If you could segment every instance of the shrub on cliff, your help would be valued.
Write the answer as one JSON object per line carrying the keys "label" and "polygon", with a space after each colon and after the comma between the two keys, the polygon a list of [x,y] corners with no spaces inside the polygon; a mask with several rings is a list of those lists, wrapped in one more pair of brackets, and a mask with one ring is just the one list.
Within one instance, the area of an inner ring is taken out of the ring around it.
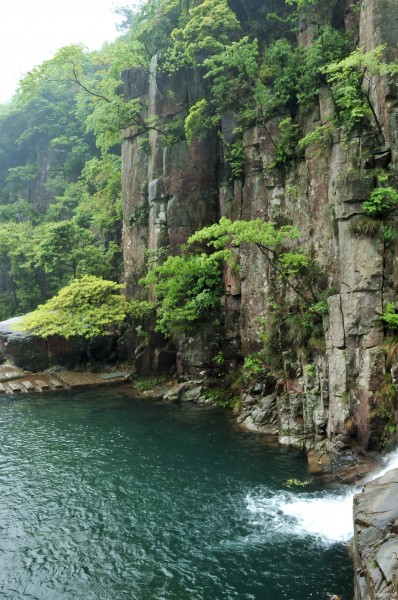
{"label": "shrub on cliff", "polygon": [[144,285],[152,288],[155,296],[155,306],[157,320],[156,329],[165,335],[169,336],[184,330],[189,330],[206,320],[217,320],[222,290],[222,267],[221,262],[223,255],[222,251],[211,255],[201,254],[194,254],[168,257],[164,264],[152,269],[142,281]]}
{"label": "shrub on cliff", "polygon": [[382,218],[398,207],[398,192],[394,189],[390,187],[384,188],[377,188],[372,191],[368,200],[363,203],[363,207],[367,215],[374,218]]}
{"label": "shrub on cliff", "polygon": [[122,285],[93,276],[85,276],[75,280],[69,285],[65,287],[54,297],[31,313],[23,317],[19,323],[15,325],[16,329],[29,332],[39,337],[46,338],[53,335],[58,335],[67,339],[71,337],[79,336],[88,339],[103,335],[123,321],[128,313],[128,304],[125,298],[121,293]]}

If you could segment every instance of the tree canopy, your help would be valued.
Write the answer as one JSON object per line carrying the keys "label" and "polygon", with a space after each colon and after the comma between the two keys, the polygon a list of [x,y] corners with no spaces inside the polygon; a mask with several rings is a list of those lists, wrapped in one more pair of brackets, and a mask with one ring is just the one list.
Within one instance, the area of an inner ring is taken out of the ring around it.
{"label": "tree canopy", "polygon": [[57,335],[67,338],[78,336],[90,339],[105,334],[122,323],[126,317],[128,309],[128,304],[122,292],[124,286],[96,277],[87,275],[76,279],[69,285],[61,289],[59,293],[44,304],[39,306],[35,311],[25,316],[15,325],[16,329],[29,332],[39,337],[46,338],[50,336]]}

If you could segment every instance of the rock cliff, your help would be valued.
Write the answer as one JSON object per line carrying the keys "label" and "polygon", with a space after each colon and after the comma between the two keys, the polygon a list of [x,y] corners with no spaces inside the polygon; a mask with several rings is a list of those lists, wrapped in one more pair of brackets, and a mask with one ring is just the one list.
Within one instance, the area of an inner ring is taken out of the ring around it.
{"label": "rock cliff", "polygon": [[[386,424],[374,398],[386,375],[386,361],[383,346],[385,334],[380,317],[388,302],[394,300],[397,281],[396,247],[392,242],[387,243],[382,234],[367,235],[354,226],[363,214],[362,204],[375,186],[375,169],[388,167],[394,175],[398,159],[398,94],[383,77],[377,77],[370,92],[380,126],[379,138],[353,134],[348,142],[337,129],[324,147],[309,147],[284,169],[268,169],[275,158],[275,143],[278,139],[278,119],[244,131],[244,177],[232,179],[228,158],[219,139],[233,141],[234,115],[223,117],[221,136],[209,135],[198,137],[189,145],[184,141],[168,145],[156,129],[146,132],[137,127],[125,131],[123,146],[123,168],[124,252],[127,288],[130,296],[142,297],[142,288],[137,284],[144,271],[146,257],[164,248],[174,254],[194,231],[222,217],[250,220],[259,217],[276,223],[297,225],[308,252],[313,254],[326,275],[329,290],[328,313],[323,319],[324,341],[315,348],[310,366],[303,356],[285,370],[289,375],[242,391],[242,408],[239,420],[250,428],[278,430],[280,443],[310,449],[318,446],[327,436],[336,437],[344,443],[357,440],[366,448],[378,446]],[[274,311],[269,293],[272,282],[269,263],[256,247],[245,247],[239,251],[240,271],[225,270],[222,325],[209,331],[205,327],[188,336],[178,335],[173,346],[150,331],[146,345],[134,334],[130,334],[129,347],[139,358],[139,368],[159,369],[175,362],[182,377],[210,371],[218,351],[223,353],[226,371],[233,371],[242,358],[261,348],[259,320],[267,319]],[[130,70],[123,74],[125,99],[142,98],[146,107],[144,117],[157,117],[170,124],[186,116],[188,107],[203,96],[205,84],[198,70],[182,71],[170,77],[157,70],[157,61],[154,57],[149,74],[143,70]],[[325,22],[345,21],[344,30],[358,40],[358,46],[368,51],[383,43],[387,60],[398,60],[398,5],[394,0],[347,1],[344,12],[340,5],[324,14]],[[312,113],[300,117],[304,134],[328,122],[334,109],[327,88],[319,90],[319,101]],[[313,22],[301,22],[300,42],[303,47],[312,40]]]}
{"label": "rock cliff", "polygon": [[362,493],[354,497],[354,565],[356,570],[355,585],[355,594],[356,600],[396,600],[398,596],[398,507],[397,503],[398,493],[398,469],[392,469],[383,476],[366,485]]}

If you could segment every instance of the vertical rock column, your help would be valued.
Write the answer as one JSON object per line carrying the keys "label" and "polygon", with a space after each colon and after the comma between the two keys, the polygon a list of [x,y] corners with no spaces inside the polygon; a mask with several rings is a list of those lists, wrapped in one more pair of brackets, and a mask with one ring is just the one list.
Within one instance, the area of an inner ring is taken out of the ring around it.
{"label": "vertical rock column", "polygon": [[[177,139],[171,143],[167,135],[171,125],[182,127],[188,108],[204,95],[202,79],[197,71],[181,71],[172,76],[162,73],[157,67],[157,57],[153,57],[147,77],[140,86],[131,84],[129,97],[136,97],[146,93],[148,131],[138,135],[135,130],[127,131],[123,147],[124,174],[123,179],[124,231],[125,265],[129,295],[135,297],[141,294],[135,283],[135,273],[145,268],[145,251],[151,253],[155,262],[159,253],[178,254],[190,235],[200,228],[215,222],[218,213],[217,192],[218,143],[217,136],[204,135],[194,139],[191,145]],[[179,357],[179,369],[181,374],[194,373],[210,362],[213,352],[212,345],[216,339],[213,326],[210,331],[200,327],[195,335],[179,335],[176,340]],[[134,222],[135,209],[146,206],[149,221],[143,225]],[[156,356],[159,349],[155,347],[153,367],[159,366]],[[161,339],[157,338],[150,343],[155,346],[162,345]],[[146,135],[145,143],[139,141]],[[138,77],[132,73],[128,77]]]}

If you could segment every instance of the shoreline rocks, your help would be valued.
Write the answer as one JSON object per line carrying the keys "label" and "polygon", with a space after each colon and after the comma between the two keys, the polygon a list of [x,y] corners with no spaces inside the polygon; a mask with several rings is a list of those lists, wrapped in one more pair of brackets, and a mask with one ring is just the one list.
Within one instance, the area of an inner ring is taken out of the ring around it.
{"label": "shoreline rocks", "polygon": [[354,534],[353,553],[355,572],[355,600],[398,600],[398,469],[392,469],[377,479],[365,485],[362,492],[354,497]]}

